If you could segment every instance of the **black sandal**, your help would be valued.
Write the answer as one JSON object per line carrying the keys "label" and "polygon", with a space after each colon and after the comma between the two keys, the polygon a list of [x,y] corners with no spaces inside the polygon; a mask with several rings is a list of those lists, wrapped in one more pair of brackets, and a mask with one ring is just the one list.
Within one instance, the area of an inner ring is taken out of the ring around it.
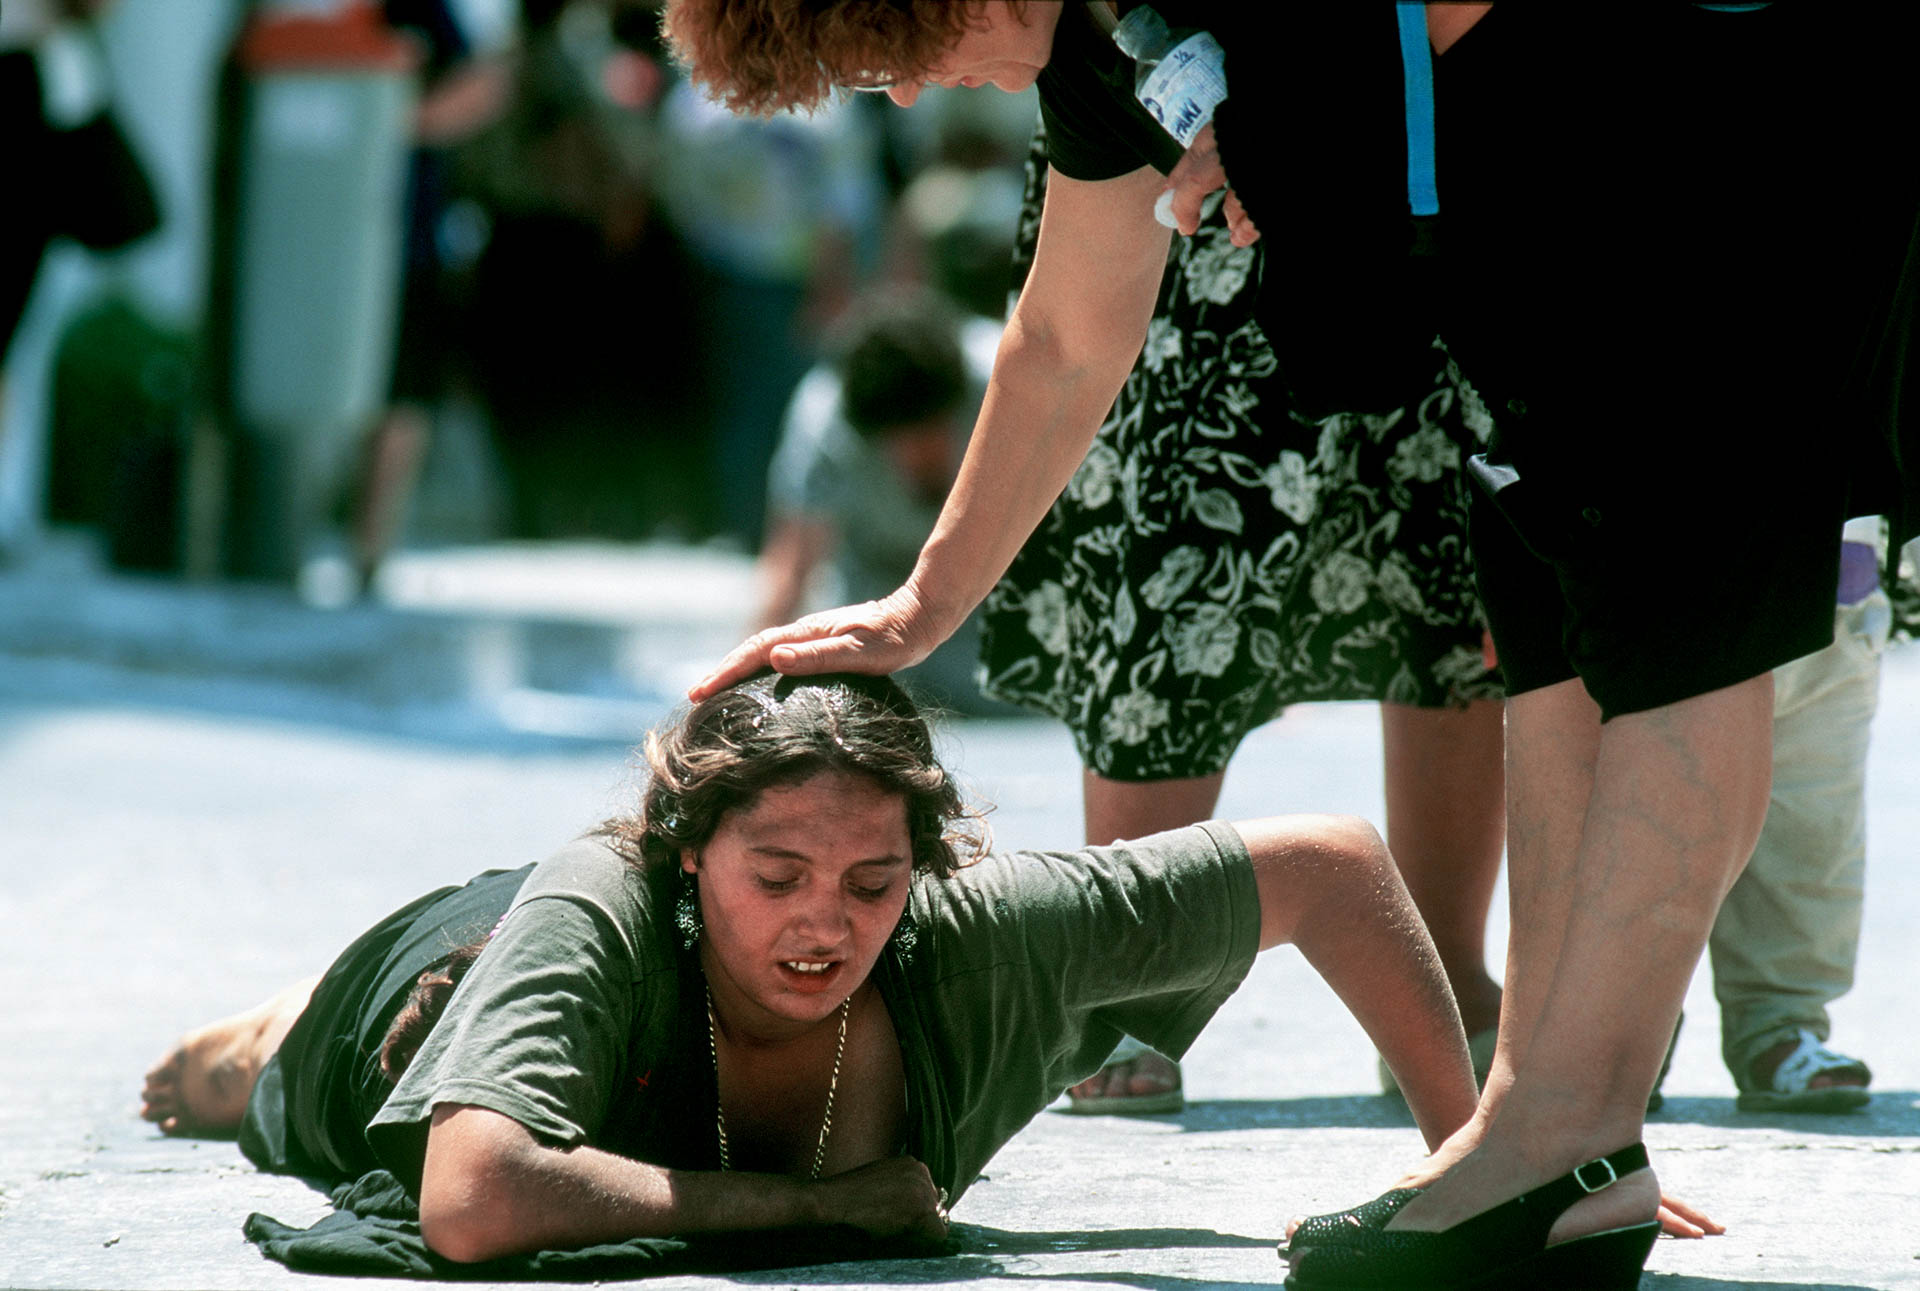
{"label": "black sandal", "polygon": [[1554,1222],[1576,1202],[1649,1165],[1644,1145],[1639,1143],[1585,1163],[1568,1174],[1438,1233],[1353,1228],[1341,1242],[1311,1246],[1295,1261],[1284,1285],[1294,1291],[1525,1291],[1546,1287],[1601,1291],[1634,1291],[1660,1228],[1657,1220],[1585,1235],[1549,1247],[1546,1243]]}
{"label": "black sandal", "polygon": [[1381,1229],[1423,1189],[1415,1188],[1394,1188],[1365,1203],[1340,1211],[1310,1216],[1302,1220],[1284,1245],[1279,1248],[1280,1258],[1290,1261],[1312,1246],[1344,1242],[1358,1234]]}

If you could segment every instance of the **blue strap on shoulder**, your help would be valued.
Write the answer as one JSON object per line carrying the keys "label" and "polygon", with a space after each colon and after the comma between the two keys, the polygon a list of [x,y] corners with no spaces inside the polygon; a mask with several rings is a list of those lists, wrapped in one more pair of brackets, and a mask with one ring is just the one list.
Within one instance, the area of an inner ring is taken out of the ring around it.
{"label": "blue strap on shoulder", "polygon": [[1404,73],[1404,90],[1408,168],[1407,186],[1410,209],[1415,217],[1438,215],[1432,57],[1424,3],[1403,1],[1396,4]]}

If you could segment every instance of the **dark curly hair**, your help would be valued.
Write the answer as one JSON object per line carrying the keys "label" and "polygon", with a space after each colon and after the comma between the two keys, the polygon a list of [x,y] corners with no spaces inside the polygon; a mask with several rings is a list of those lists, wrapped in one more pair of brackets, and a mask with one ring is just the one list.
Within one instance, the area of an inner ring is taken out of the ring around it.
{"label": "dark curly hair", "polygon": [[793,108],[812,109],[827,100],[836,87],[875,79],[917,83],[972,26],[979,25],[987,3],[1002,3],[1024,12],[1027,0],[668,0],[662,23],[663,33],[692,78],[733,111],[766,115]]}
{"label": "dark curly hair", "polygon": [[795,678],[764,671],[693,706],[679,720],[648,736],[644,751],[649,775],[638,813],[605,822],[601,831],[631,863],[641,867],[676,863],[683,848],[698,851],[711,838],[726,813],[749,805],[767,788],[797,784],[824,770],[863,776],[905,801],[914,868],[942,878],[979,856],[986,843],[984,824],[935,755],[930,727],[906,693],[892,679],[843,673]]}
{"label": "dark curly hair", "polygon": [[[729,811],[749,806],[768,788],[799,783],[822,771],[861,775],[905,800],[914,869],[944,878],[980,856],[988,844],[985,823],[938,761],[928,724],[906,692],[890,678],[843,674],[794,678],[765,671],[707,698],[647,737],[644,752],[650,775],[637,812],[605,822],[597,830],[628,863],[642,869],[677,863],[681,849],[702,849]],[[449,997],[486,944],[484,939],[455,949],[421,974],[384,1036],[379,1061],[386,1080],[397,1083],[440,1016]]]}

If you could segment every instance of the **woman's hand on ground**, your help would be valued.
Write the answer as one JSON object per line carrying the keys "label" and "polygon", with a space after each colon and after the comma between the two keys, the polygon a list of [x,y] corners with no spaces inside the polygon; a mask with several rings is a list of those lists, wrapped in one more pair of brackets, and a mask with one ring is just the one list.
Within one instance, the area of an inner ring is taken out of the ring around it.
{"label": "woman's hand on ground", "polygon": [[1210,123],[1202,127],[1180,161],[1167,177],[1166,191],[1172,194],[1170,208],[1177,230],[1190,237],[1199,229],[1204,199],[1212,192],[1226,187],[1225,206],[1233,245],[1244,247],[1252,245],[1261,234],[1230,187],[1214,141],[1213,127]]}
{"label": "woman's hand on ground", "polygon": [[903,1156],[884,1159],[814,1183],[821,1223],[851,1225],[877,1238],[912,1237],[937,1242],[946,1239],[948,1228],[945,1191],[936,1187],[926,1166],[914,1157]]}
{"label": "woman's hand on ground", "polygon": [[1679,1238],[1701,1238],[1708,1235],[1722,1235],[1726,1231],[1724,1227],[1696,1208],[1683,1201],[1663,1192],[1658,1216],[1664,1236]]}
{"label": "woman's hand on ground", "polygon": [[794,622],[755,633],[730,652],[714,670],[689,690],[689,699],[695,703],[767,666],[788,675],[810,675],[832,672],[884,674],[904,669],[926,658],[945,636],[923,626],[925,615],[915,599],[903,588],[879,600],[808,615]]}

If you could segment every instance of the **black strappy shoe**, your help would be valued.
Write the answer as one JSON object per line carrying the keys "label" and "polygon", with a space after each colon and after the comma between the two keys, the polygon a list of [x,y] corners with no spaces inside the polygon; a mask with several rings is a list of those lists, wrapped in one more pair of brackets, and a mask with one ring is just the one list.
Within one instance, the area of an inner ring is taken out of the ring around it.
{"label": "black strappy shoe", "polygon": [[1424,1190],[1417,1188],[1394,1188],[1365,1203],[1340,1211],[1310,1216],[1301,1221],[1285,1244],[1279,1248],[1280,1259],[1291,1261],[1312,1246],[1344,1242],[1355,1235],[1381,1229],[1406,1205]]}
{"label": "black strappy shoe", "polygon": [[1581,1236],[1549,1247],[1546,1243],[1554,1222],[1576,1202],[1649,1165],[1644,1145],[1638,1143],[1586,1163],[1568,1174],[1438,1233],[1355,1229],[1339,1242],[1310,1246],[1294,1262],[1284,1285],[1294,1291],[1528,1291],[1548,1287],[1577,1291],[1633,1291],[1660,1229],[1658,1220]]}

